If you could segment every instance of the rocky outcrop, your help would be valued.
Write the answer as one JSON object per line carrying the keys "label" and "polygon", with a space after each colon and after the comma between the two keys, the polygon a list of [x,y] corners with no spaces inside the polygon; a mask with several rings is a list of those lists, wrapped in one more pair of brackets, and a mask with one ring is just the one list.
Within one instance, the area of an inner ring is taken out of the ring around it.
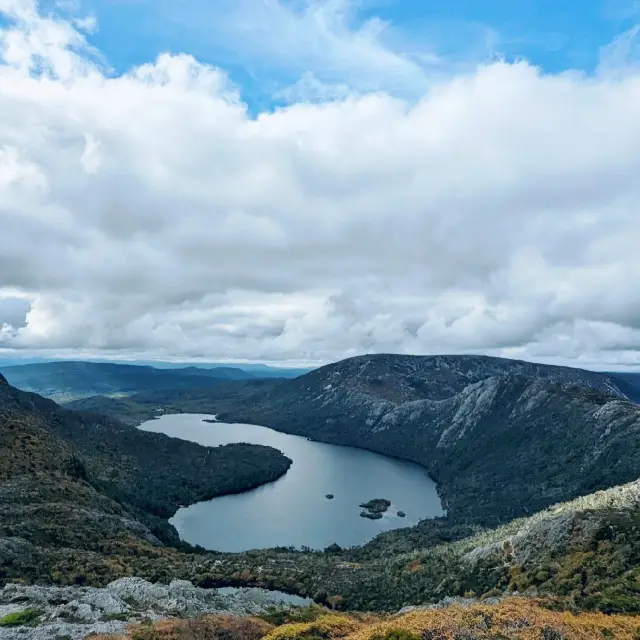
{"label": "rocky outcrop", "polygon": [[377,498],[361,504],[359,506],[363,509],[360,514],[361,517],[374,520],[381,519],[383,515],[389,508],[391,504],[390,500]]}
{"label": "rocky outcrop", "polygon": [[0,638],[8,640],[38,640],[53,639],[66,636],[76,640],[92,634],[122,633],[129,624],[143,620],[155,620],[171,617],[193,617],[208,613],[229,613],[235,615],[259,614],[276,605],[286,608],[292,605],[283,594],[273,593],[257,589],[243,589],[225,593],[197,588],[187,581],[175,580],[168,585],[154,584],[139,578],[121,578],[101,589],[86,587],[51,587],[10,584],[0,591],[0,619],[8,614],[29,609],[37,611],[39,615],[38,625],[32,626],[0,629]]}
{"label": "rocky outcrop", "polygon": [[[538,564],[541,558],[561,557],[573,549],[588,548],[602,528],[611,518],[613,513],[636,513],[640,508],[640,480],[594,493],[569,502],[555,505],[528,518],[516,520],[502,527],[473,539],[465,544],[471,545],[475,542],[476,546],[462,556],[462,561],[473,566],[489,558],[500,558],[521,567]],[[486,542],[482,539],[490,537],[491,541]]]}

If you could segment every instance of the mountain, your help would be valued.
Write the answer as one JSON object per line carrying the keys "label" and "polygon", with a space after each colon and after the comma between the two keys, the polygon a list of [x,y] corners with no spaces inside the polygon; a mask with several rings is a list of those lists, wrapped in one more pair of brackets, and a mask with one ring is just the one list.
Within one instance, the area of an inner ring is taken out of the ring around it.
{"label": "mountain", "polygon": [[195,376],[229,380],[240,380],[251,379],[257,376],[240,368],[222,366],[211,368],[202,368],[194,366],[181,367],[183,368],[168,369],[162,370],[167,373],[170,372],[175,375],[188,377]]}
{"label": "mountain", "polygon": [[145,550],[153,556],[159,553],[148,548],[162,548],[165,544],[180,545],[176,531],[166,520],[182,505],[246,490],[274,480],[286,472],[292,462],[275,449],[255,445],[237,444],[211,448],[157,434],[140,431],[106,417],[66,411],[51,401],[14,388],[0,375],[0,507],[0,581],[11,576],[24,577],[46,570],[51,579],[55,566],[53,559],[85,551],[100,566],[109,555],[120,555]]}
{"label": "mountain", "polygon": [[214,395],[211,391],[212,386],[189,389],[162,389],[137,393],[127,397],[114,398],[102,396],[92,396],[62,403],[65,408],[75,411],[98,413],[111,416],[126,424],[135,426],[164,414],[183,413],[215,413],[215,407],[222,397],[226,400],[235,399],[241,401],[257,390],[274,388],[287,381],[278,379],[250,380],[229,382],[221,381],[215,385],[218,389]]}
{"label": "mountain", "polygon": [[[216,413],[222,421],[249,422],[331,443],[359,447],[417,462],[426,468],[438,484],[441,497],[452,521],[490,525],[538,511],[553,503],[637,479],[640,475],[640,407],[630,401],[612,376],[577,369],[478,356],[448,356],[420,357],[383,354],[353,358],[329,365],[293,380],[224,383],[208,389],[142,393],[129,398],[130,407],[117,407],[123,414],[129,411],[141,420],[156,411]],[[92,399],[95,410],[111,410],[99,399]]]}
{"label": "mountain", "polygon": [[257,377],[262,378],[295,378],[310,372],[315,368],[309,367],[283,367],[266,365],[262,363],[244,363],[236,365],[246,371],[252,373]]}
{"label": "mountain", "polygon": [[200,370],[207,370],[225,368],[230,368],[239,369],[258,378],[294,378],[307,373],[313,370],[313,368],[307,367],[284,367],[267,365],[263,363],[215,363],[211,362],[187,363],[159,361],[135,361],[130,364],[153,366],[159,369],[167,369],[196,368]]}
{"label": "mountain", "polygon": [[254,375],[235,368],[226,367],[218,369],[200,369],[193,367],[170,370],[162,370],[147,366],[86,362],[70,362],[66,361],[31,364],[0,368],[0,371],[12,385],[24,390],[40,394],[58,401],[65,401],[97,395],[125,395],[146,390],[161,389],[179,389],[205,387],[223,380],[237,380],[253,378]]}
{"label": "mountain", "polygon": [[611,377],[587,371],[475,356],[421,357],[379,355],[354,358],[324,367],[297,379],[268,388],[258,388],[238,398],[224,398],[227,387],[211,391],[212,405],[221,420],[254,423],[332,443],[361,447],[421,463],[439,484],[441,495],[451,517],[463,522],[496,523],[533,512],[555,503],[640,477],[640,407],[629,401]]}
{"label": "mountain", "polygon": [[640,403],[640,372],[620,373],[622,372],[613,372],[606,374],[615,382],[617,387],[621,389],[630,399],[637,403]]}

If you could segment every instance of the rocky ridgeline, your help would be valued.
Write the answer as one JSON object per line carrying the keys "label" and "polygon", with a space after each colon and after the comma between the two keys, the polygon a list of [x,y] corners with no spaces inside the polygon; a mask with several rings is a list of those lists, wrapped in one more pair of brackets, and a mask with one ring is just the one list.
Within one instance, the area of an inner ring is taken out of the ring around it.
{"label": "rocky ridgeline", "polygon": [[247,396],[220,397],[214,406],[222,421],[256,423],[289,433],[342,445],[355,446],[419,463],[426,468],[436,482],[450,521],[491,527],[541,510],[553,504],[637,479],[640,474],[640,407],[622,396],[611,380],[600,374],[486,358],[423,358],[373,356],[348,360],[318,370],[268,391],[256,391]]}
{"label": "rocky ridgeline", "polygon": [[168,585],[154,584],[139,578],[122,578],[111,583],[104,588],[27,586],[10,584],[0,591],[0,621],[8,615],[29,610],[37,612],[38,616],[32,623],[13,627],[0,627],[0,640],[15,640],[80,639],[92,634],[110,634],[123,632],[129,624],[133,623],[172,617],[191,617],[212,613],[224,613],[236,615],[260,614],[275,606],[289,608],[293,606],[278,593],[255,589],[242,589],[227,593],[194,587],[189,581],[175,580]]}

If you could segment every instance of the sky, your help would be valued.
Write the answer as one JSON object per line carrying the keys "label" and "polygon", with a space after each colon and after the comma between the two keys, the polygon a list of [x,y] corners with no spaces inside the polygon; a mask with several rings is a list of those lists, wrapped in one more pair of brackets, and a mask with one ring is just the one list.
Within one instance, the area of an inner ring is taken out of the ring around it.
{"label": "sky", "polygon": [[275,364],[316,365],[363,353],[479,353],[597,369],[640,369],[640,0],[421,0],[0,0],[0,359],[41,357],[208,361],[261,361]]}

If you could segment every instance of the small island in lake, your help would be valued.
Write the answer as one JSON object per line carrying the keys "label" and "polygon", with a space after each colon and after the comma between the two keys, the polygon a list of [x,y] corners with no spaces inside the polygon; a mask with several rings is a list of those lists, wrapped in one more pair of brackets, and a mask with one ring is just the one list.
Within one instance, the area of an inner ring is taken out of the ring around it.
{"label": "small island in lake", "polygon": [[359,514],[362,517],[374,520],[380,519],[383,517],[383,513],[387,511],[391,504],[390,500],[377,498],[358,505],[364,510]]}

